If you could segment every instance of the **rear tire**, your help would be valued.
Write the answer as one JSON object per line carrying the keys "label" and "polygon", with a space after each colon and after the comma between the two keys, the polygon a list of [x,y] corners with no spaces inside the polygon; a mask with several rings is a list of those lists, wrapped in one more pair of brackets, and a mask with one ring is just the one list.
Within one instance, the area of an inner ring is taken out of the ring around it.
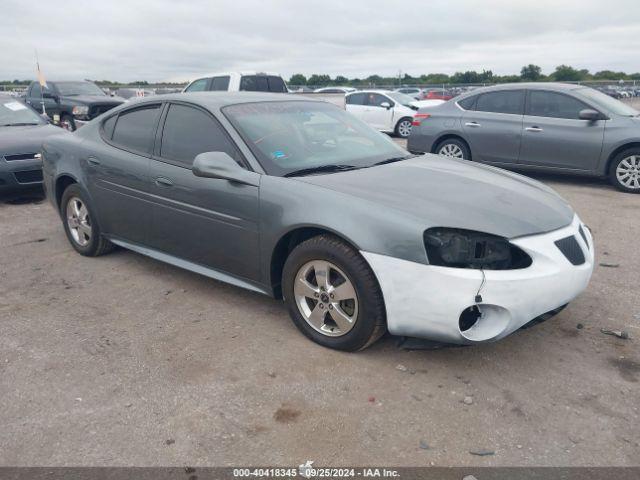
{"label": "rear tire", "polygon": [[395,135],[401,138],[408,138],[411,132],[412,124],[412,120],[410,117],[406,117],[400,119],[396,125],[395,130]]}
{"label": "rear tire", "polygon": [[640,149],[636,148],[632,148],[623,151],[615,156],[610,165],[608,175],[610,183],[620,190],[629,193],[640,193]]}
{"label": "rear tire", "polygon": [[295,247],[285,262],[282,281],[284,298],[293,322],[302,333],[310,339],[325,347],[346,351],[359,351],[372,344],[386,332],[386,317],[383,297],[375,275],[364,258],[354,249],[338,238],[332,235],[321,235],[312,238]]}
{"label": "rear tire", "polygon": [[440,142],[435,149],[435,153],[437,154],[455,158],[471,160],[471,154],[469,148],[465,142],[459,139],[455,138],[449,138]]}
{"label": "rear tire", "polygon": [[102,236],[100,229],[95,219],[96,218],[85,194],[78,184],[71,184],[65,190],[62,196],[60,207],[60,213],[63,223],[66,235],[73,248],[79,253],[84,256],[96,257],[107,253],[114,249],[114,245]]}

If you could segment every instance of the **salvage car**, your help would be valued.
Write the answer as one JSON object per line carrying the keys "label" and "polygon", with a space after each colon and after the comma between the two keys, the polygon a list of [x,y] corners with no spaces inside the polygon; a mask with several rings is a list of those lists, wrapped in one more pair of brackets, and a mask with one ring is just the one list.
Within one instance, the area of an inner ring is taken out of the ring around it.
{"label": "salvage car", "polygon": [[427,100],[419,101],[405,94],[399,92],[382,90],[365,90],[348,94],[345,98],[345,107],[347,111],[372,127],[387,133],[392,133],[401,138],[407,138],[411,132],[413,117],[419,108],[427,108],[441,104],[443,100]]}
{"label": "salvage car", "polygon": [[46,194],[59,214],[70,244],[80,255],[95,256],[107,253],[116,245],[243,288],[284,299],[294,324],[309,338],[323,346],[350,351],[367,348],[385,332],[458,344],[477,344],[496,340],[557,313],[586,287],[593,269],[594,247],[590,231],[561,197],[539,182],[495,168],[440,156],[415,157],[387,137],[332,104],[285,95],[249,93],[197,93],[159,96],[120,107],[73,134],[45,141],[43,154]]}
{"label": "salvage car", "polygon": [[408,149],[413,152],[431,152],[511,168],[606,177],[616,187],[625,192],[640,193],[640,113],[633,108],[594,89],[578,85],[547,83],[504,85],[479,89],[439,106],[418,112],[414,119],[412,134],[408,141]]}
{"label": "salvage car", "polygon": [[32,82],[26,94],[25,101],[39,112],[45,112],[50,118],[59,117],[60,126],[69,131],[74,131],[88,121],[123,103],[125,99],[109,96],[93,82],[85,81],[48,81],[44,88],[37,82]]}
{"label": "salvage car", "polygon": [[18,191],[40,187],[42,183],[42,165],[40,151],[43,140],[49,136],[64,133],[60,128],[51,125],[34,110],[15,97],[0,94],[0,194],[12,193]]}

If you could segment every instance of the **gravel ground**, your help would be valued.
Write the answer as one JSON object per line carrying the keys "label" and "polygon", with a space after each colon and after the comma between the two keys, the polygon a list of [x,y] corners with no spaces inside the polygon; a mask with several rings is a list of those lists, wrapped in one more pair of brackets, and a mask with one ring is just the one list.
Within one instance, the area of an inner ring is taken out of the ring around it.
{"label": "gravel ground", "polygon": [[[640,197],[618,192],[601,180],[538,176],[568,199],[595,233],[598,266],[587,290],[554,319],[491,345],[426,351],[405,351],[397,348],[397,338],[387,337],[365,352],[349,354],[327,350],[306,340],[293,326],[280,302],[199,276],[124,250],[96,259],[80,257],[68,244],[57,215],[46,201],[2,203],[0,214],[0,465],[269,465],[296,466],[310,459],[317,465],[542,465],[546,466],[639,465],[640,319],[640,256],[638,252]],[[600,328],[628,331],[632,338],[625,340],[601,334]],[[474,450],[489,450],[493,455],[473,456]]]}

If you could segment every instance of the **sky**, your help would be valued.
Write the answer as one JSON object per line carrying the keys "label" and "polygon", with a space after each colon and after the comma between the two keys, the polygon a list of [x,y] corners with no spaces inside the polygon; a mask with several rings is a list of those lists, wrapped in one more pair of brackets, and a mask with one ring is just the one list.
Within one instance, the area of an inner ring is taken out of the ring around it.
{"label": "sky", "polygon": [[537,0],[425,1],[331,0],[296,1],[274,0],[183,0],[80,0],[48,1],[0,0],[0,80],[35,78],[35,49],[43,72],[48,79],[84,79],[128,81],[185,81],[208,72],[252,70],[280,72],[286,78],[295,73],[340,75],[362,78],[375,74],[394,76],[400,71],[413,75],[487,69],[501,75],[518,73],[523,65],[533,63],[541,66],[544,73],[550,73],[558,64],[568,64],[580,69],[640,72],[640,5],[637,0]]}

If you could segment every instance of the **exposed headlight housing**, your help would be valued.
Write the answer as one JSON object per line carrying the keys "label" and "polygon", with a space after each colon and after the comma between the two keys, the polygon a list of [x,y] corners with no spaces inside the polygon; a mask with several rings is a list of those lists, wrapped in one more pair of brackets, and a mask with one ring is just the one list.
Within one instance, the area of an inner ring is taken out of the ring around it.
{"label": "exposed headlight housing", "polygon": [[72,114],[75,116],[84,116],[88,115],[89,109],[90,108],[86,105],[77,105],[72,107]]}
{"label": "exposed headlight housing", "polygon": [[502,237],[485,233],[462,229],[435,227],[424,231],[424,242],[430,264],[449,267],[494,270],[504,270],[525,268],[531,265],[532,261],[528,254]]}

